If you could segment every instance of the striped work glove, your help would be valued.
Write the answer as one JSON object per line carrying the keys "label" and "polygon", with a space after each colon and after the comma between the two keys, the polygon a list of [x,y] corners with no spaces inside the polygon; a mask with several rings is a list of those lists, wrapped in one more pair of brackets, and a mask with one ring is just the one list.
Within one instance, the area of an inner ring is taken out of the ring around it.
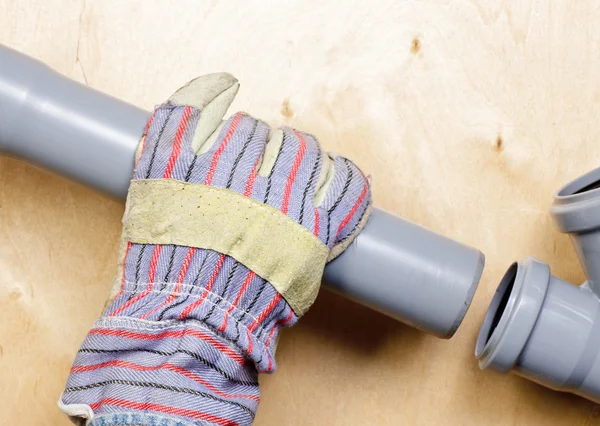
{"label": "striped work glove", "polygon": [[325,263],[341,253],[361,230],[369,215],[371,202],[369,182],[352,161],[324,152],[313,136],[288,128],[273,130],[264,123],[240,112],[223,123],[222,119],[240,85],[228,74],[211,74],[188,83],[154,111],[138,149],[137,162],[126,205],[119,272],[106,310],[90,331],[78,353],[59,406],[76,423],[101,426],[124,425],[251,425],[259,402],[257,373],[275,370],[274,347],[280,327],[293,325],[315,300]]}

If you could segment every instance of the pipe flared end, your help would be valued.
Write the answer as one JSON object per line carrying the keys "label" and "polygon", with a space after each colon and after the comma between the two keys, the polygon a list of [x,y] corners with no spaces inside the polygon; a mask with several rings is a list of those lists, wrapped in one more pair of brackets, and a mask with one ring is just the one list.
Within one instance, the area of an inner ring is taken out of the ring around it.
{"label": "pipe flared end", "polygon": [[513,367],[524,347],[534,326],[540,311],[547,290],[550,277],[550,268],[544,263],[532,258],[529,258],[522,262],[515,263],[507,270],[498,287],[486,314],[476,342],[475,355],[479,360],[481,370],[490,367],[505,373]]}
{"label": "pipe flared end", "polygon": [[550,213],[556,225],[561,232],[570,233],[583,233],[592,231],[600,228],[600,167],[578,178],[567,184],[556,193],[553,204],[550,209]]}

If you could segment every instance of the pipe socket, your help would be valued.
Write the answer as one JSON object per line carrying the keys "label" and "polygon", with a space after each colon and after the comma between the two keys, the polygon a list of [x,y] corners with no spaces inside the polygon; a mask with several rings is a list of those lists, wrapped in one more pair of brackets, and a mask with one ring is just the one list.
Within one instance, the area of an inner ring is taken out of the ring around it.
{"label": "pipe socket", "polygon": [[[135,149],[150,113],[79,84],[59,74],[40,62],[0,45],[0,154],[6,154],[29,161],[121,199],[126,197],[133,169]],[[471,302],[483,270],[484,256],[480,251],[437,234],[411,222],[374,208],[372,214],[362,232],[345,252],[327,265],[324,272],[324,284],[331,289],[394,318],[443,338],[450,338],[459,326]]]}
{"label": "pipe socket", "polygon": [[533,258],[513,264],[505,274],[490,304],[477,340],[475,354],[482,369],[490,367],[501,372],[510,371],[555,390],[571,392],[600,403],[600,167],[564,186],[556,195],[550,211],[552,218],[560,230],[569,234],[588,279],[583,285],[577,287],[552,275],[548,265]]}

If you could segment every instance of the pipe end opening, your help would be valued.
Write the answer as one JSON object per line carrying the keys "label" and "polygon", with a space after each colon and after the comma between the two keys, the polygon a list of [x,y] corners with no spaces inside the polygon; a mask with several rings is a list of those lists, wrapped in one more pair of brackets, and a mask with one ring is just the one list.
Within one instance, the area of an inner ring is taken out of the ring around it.
{"label": "pipe end opening", "polygon": [[586,194],[586,193],[600,189],[600,168],[592,171],[574,180],[566,185],[557,193],[557,197],[568,197],[576,195]]}

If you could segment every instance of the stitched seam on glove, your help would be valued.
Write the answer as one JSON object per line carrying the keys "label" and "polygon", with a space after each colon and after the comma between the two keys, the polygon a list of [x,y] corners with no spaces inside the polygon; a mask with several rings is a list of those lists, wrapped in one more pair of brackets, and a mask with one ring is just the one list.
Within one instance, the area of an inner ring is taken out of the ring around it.
{"label": "stitched seam on glove", "polygon": [[213,250],[233,257],[273,285],[299,315],[303,314],[315,299],[329,250],[320,240],[305,228],[275,208],[258,202],[228,189],[214,188],[199,184],[191,184],[170,179],[132,181],[124,221],[124,238],[135,243],[154,244],[172,244]]}

